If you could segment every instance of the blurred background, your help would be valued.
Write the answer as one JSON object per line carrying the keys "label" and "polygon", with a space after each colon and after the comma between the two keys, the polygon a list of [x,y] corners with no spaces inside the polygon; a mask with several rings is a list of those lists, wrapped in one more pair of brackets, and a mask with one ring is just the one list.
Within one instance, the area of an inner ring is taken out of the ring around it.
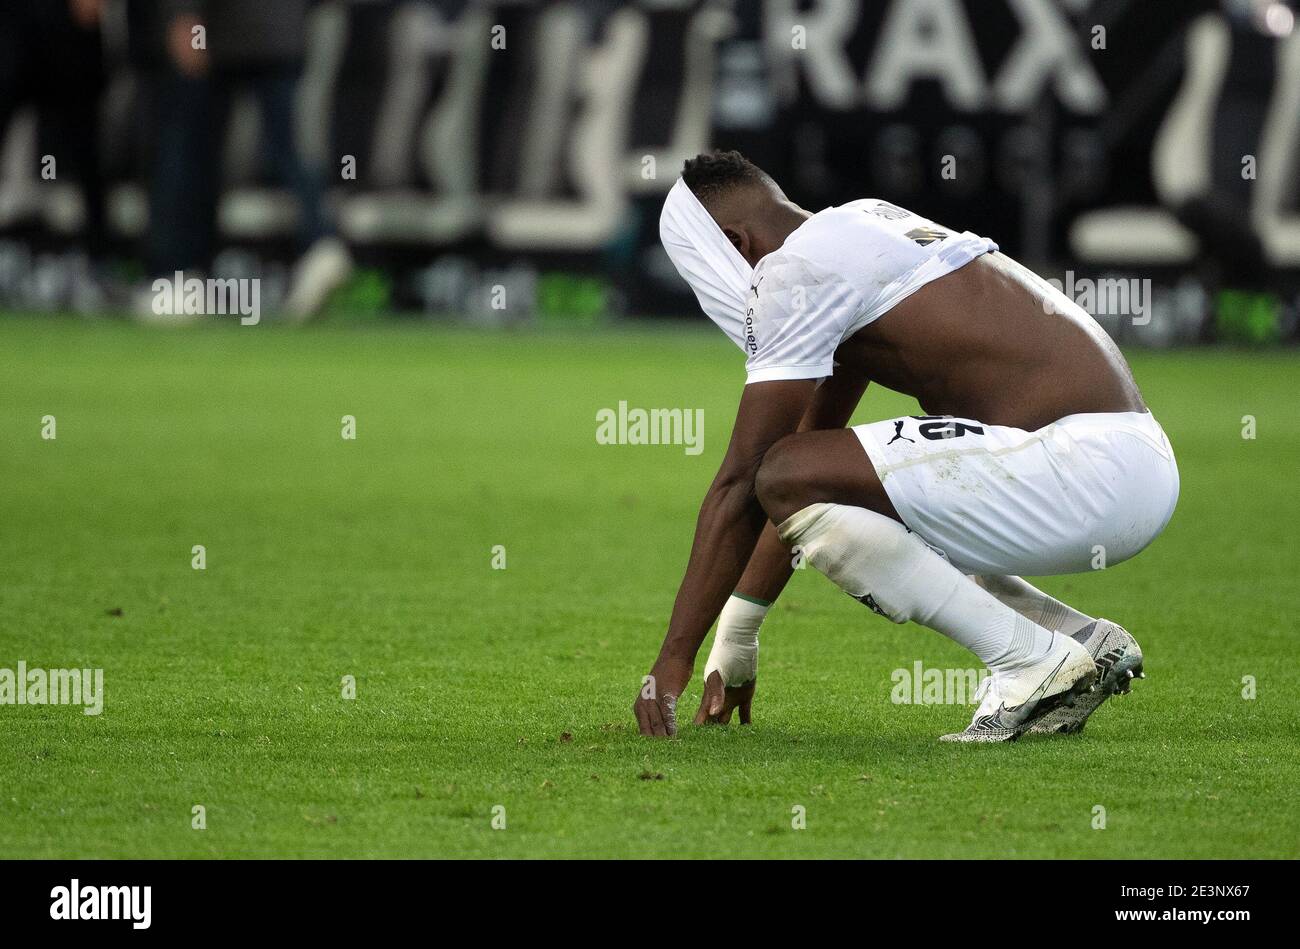
{"label": "blurred background", "polygon": [[711,148],[738,148],[773,174],[795,201],[813,210],[862,196],[884,197],[950,226],[987,235],[1050,279],[1127,281],[1150,288],[1144,319],[1093,309],[1120,341],[1163,347],[1211,340],[1266,344],[1295,341],[1300,289],[1300,47],[1294,0],[521,0],[4,0],[0,7],[0,310],[151,318],[151,280],[176,273],[258,279],[268,318],[291,322],[350,316],[510,325],[699,317],[693,300],[656,241],[658,208],[686,158]]}

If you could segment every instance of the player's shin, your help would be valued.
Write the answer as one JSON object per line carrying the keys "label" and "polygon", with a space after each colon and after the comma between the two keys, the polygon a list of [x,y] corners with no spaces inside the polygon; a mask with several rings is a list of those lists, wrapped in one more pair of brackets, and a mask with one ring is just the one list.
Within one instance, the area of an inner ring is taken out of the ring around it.
{"label": "player's shin", "polygon": [[914,621],[938,631],[971,650],[995,672],[1010,672],[1043,660],[1053,648],[1055,635],[1008,607],[947,562],[907,528],[887,517],[859,507],[821,503],[802,509],[779,526],[782,541],[801,547],[807,560],[845,591],[895,622]]}
{"label": "player's shin", "polygon": [[1043,592],[1018,576],[971,576],[972,580],[1003,603],[1040,626],[1067,635],[1072,635],[1095,622],[1095,618],[1083,613]]}

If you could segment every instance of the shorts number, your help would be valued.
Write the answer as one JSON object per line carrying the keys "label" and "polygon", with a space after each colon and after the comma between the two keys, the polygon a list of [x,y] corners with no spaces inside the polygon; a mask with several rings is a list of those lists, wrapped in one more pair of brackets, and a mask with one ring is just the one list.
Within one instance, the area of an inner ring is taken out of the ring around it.
{"label": "shorts number", "polygon": [[[941,440],[962,437],[969,433],[981,435],[985,433],[982,426],[971,424],[950,419],[942,419],[935,421],[927,421],[918,427],[919,434],[928,440]],[[922,416],[917,419],[932,419],[936,417]]]}

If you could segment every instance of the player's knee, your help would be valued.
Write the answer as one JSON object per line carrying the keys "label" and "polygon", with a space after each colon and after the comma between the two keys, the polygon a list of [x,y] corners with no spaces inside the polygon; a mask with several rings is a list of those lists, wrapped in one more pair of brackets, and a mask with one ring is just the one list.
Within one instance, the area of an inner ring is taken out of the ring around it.
{"label": "player's knee", "polygon": [[794,436],[787,436],[774,444],[765,455],[756,475],[755,490],[760,503],[771,521],[777,525],[806,505],[805,475],[801,473],[797,459],[798,451],[792,444]]}

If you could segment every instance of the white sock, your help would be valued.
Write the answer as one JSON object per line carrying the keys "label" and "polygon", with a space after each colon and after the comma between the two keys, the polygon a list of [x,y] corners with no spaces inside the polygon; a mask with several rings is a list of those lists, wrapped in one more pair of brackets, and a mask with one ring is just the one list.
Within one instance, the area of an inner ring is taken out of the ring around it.
{"label": "white sock", "polygon": [[930,549],[921,539],[894,520],[860,507],[820,503],[805,507],[780,525],[778,531],[783,542],[801,547],[805,558],[846,592],[897,623],[912,620],[940,632],[971,650],[994,672],[1008,672],[1043,659],[1052,648],[1055,635],[1005,605]]}
{"label": "white sock", "polygon": [[970,578],[1003,603],[1040,626],[1067,635],[1072,635],[1091,623],[1095,622],[1095,618],[1083,613],[1043,592],[1019,577],[1013,576],[975,576]]}

